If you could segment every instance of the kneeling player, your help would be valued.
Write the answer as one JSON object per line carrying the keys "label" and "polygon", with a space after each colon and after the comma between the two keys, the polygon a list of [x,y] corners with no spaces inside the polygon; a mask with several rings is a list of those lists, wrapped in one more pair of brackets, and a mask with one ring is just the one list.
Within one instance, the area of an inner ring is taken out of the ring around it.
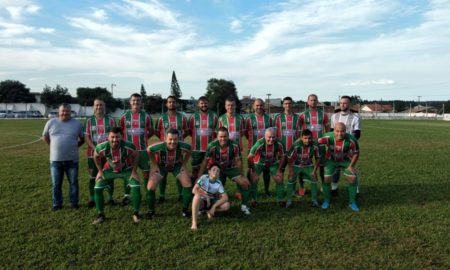
{"label": "kneeling player", "polygon": [[206,174],[200,177],[197,183],[193,189],[194,196],[192,206],[192,224],[191,229],[196,231],[198,224],[198,214],[201,203],[206,204],[207,214],[209,219],[214,218],[215,212],[221,212],[229,210],[230,204],[228,201],[228,197],[225,191],[221,181],[219,180],[220,172],[220,168],[218,164],[212,164],[209,169],[207,176]]}
{"label": "kneeling player", "polygon": [[191,151],[190,149],[190,145],[180,141],[179,131],[170,127],[165,137],[165,141],[154,144],[148,147],[148,151],[151,162],[152,163],[150,176],[147,187],[147,201],[149,210],[148,214],[148,218],[153,218],[155,215],[155,205],[156,199],[155,192],[156,188],[164,177],[170,172],[175,176],[176,180],[181,182],[182,187],[182,198],[183,204],[182,215],[185,217],[190,217],[190,213],[188,209],[192,194],[192,186],[190,176],[186,166],[189,160]]}
{"label": "kneeling player", "polygon": [[[126,180],[126,186],[131,189],[131,198],[133,210],[133,222],[137,223],[140,221],[139,210],[141,197],[140,190],[140,181],[137,172],[137,167],[139,160],[139,154],[133,144],[122,140],[121,128],[112,128],[108,135],[108,141],[107,141],[96,146],[94,155],[94,159],[98,172],[94,189],[95,191],[95,202],[98,215],[92,224],[98,224],[103,222],[105,218],[104,211],[104,203],[103,190],[109,187],[114,179],[120,178]],[[102,158],[106,159],[106,162],[103,167]]]}
{"label": "kneeling player", "polygon": [[292,207],[292,198],[295,188],[297,176],[301,180],[299,181],[309,182],[311,187],[311,198],[313,207],[318,207],[317,194],[317,171],[320,157],[319,148],[312,140],[312,132],[308,129],[303,130],[300,138],[296,141],[295,141],[287,155],[289,166],[289,178],[287,188],[287,202],[286,207]]}

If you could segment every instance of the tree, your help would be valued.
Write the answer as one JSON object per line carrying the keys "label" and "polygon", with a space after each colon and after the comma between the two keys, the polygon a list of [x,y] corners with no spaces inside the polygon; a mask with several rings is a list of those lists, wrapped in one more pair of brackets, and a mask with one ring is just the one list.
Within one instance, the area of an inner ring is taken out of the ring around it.
{"label": "tree", "polygon": [[162,94],[154,94],[152,95],[147,97],[147,99],[144,105],[144,107],[145,111],[150,113],[152,114],[157,113],[161,113],[164,106],[164,101],[161,95]]}
{"label": "tree", "polygon": [[107,90],[106,88],[102,87],[97,87],[93,88],[87,87],[81,87],[77,89],[77,97],[80,105],[88,106],[92,106],[96,98],[100,98],[105,102],[106,108],[106,112],[111,112],[116,110],[116,108],[123,106],[121,101],[113,98],[112,93]]}
{"label": "tree", "polygon": [[55,108],[61,104],[64,103],[71,103],[73,99],[71,95],[69,93],[67,88],[63,87],[58,84],[53,90],[50,86],[46,85],[43,90],[41,94],[41,102],[47,106],[48,107]]}
{"label": "tree", "polygon": [[145,104],[145,102],[147,99],[147,94],[145,88],[143,84],[141,84],[140,95],[142,96],[142,100]]}
{"label": "tree", "polygon": [[180,99],[182,95],[182,93],[176,77],[175,71],[174,70],[172,74],[171,89],[171,95],[176,97],[176,99]]}
{"label": "tree", "polygon": [[22,83],[18,81],[10,80],[6,80],[1,82],[0,83],[0,102],[7,103],[27,103],[36,102],[35,96],[30,93],[30,89],[28,88]]}
{"label": "tree", "polygon": [[211,78],[211,79],[207,81],[207,91],[205,95],[208,99],[210,108],[217,110],[219,115],[225,113],[225,100],[229,97],[233,97],[236,102],[236,112],[240,112],[241,108],[241,103],[238,97],[237,90],[233,81],[229,81],[222,79]]}

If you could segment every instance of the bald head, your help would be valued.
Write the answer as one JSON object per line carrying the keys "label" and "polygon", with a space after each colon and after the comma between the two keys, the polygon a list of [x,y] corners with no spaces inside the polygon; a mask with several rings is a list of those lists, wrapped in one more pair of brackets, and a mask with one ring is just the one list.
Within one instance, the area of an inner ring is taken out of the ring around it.
{"label": "bald head", "polygon": [[267,128],[265,132],[265,138],[266,144],[271,145],[275,142],[276,138],[276,133],[275,128],[271,127],[272,128]]}
{"label": "bald head", "polygon": [[345,136],[346,131],[346,127],[344,123],[338,122],[340,123],[336,123],[334,130],[334,134],[336,139],[339,140],[343,140]]}

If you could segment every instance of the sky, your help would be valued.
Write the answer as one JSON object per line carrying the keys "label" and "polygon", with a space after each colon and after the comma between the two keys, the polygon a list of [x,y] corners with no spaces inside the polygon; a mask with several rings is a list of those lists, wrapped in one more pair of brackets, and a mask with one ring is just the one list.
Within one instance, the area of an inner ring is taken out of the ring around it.
{"label": "sky", "polygon": [[175,70],[184,99],[197,98],[206,93],[207,81],[212,78],[231,80],[235,83],[239,96],[282,98],[289,95],[296,100],[305,100],[308,94],[316,93],[321,101],[336,101],[340,95],[357,95],[366,100],[450,100],[450,1],[342,0],[287,1],[237,0],[116,0],[110,1],[88,0],[0,0],[0,80],[19,80],[34,92],[41,92],[46,85],[54,87],[58,84],[64,87],[75,97],[77,87],[105,87],[113,91],[114,97],[127,97],[139,91],[142,83],[148,94],[170,95],[171,74]]}

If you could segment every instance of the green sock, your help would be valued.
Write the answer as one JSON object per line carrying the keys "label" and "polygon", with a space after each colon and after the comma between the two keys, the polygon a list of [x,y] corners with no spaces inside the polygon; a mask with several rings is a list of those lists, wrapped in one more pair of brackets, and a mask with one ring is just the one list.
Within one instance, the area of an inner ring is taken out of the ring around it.
{"label": "green sock", "polygon": [[160,197],[165,197],[166,190],[167,184],[167,177],[164,177],[160,182],[159,188],[160,190]]}
{"label": "green sock", "polygon": [[348,185],[348,187],[349,199],[350,203],[354,203],[356,201],[357,185],[356,180],[355,182]]}
{"label": "green sock", "polygon": [[176,180],[177,192],[178,192],[177,195],[178,198],[183,196],[183,187],[178,179]]}
{"label": "green sock", "polygon": [[265,171],[263,172],[264,188],[266,193],[269,193],[270,185],[270,173],[269,171]]}
{"label": "green sock", "polygon": [[256,201],[257,199],[257,183],[251,183],[249,191],[249,197],[254,200]]}
{"label": "green sock", "polygon": [[248,206],[249,196],[249,189],[245,190],[238,185],[237,184],[238,191],[241,193],[242,197],[242,205],[244,205]]}
{"label": "green sock", "polygon": [[89,190],[89,199],[90,201],[94,201],[95,191],[94,193],[95,182],[95,178],[93,177],[92,176],[89,180],[88,188]]}
{"label": "green sock", "polygon": [[133,210],[135,212],[139,212],[141,197],[140,186],[135,187],[131,188],[131,198]]}
{"label": "green sock", "polygon": [[324,201],[328,202],[328,203],[330,202],[331,192],[331,183],[323,183],[322,187],[323,189],[323,193]]}
{"label": "green sock", "polygon": [[276,198],[277,202],[283,201],[284,199],[284,183],[276,183]]}
{"label": "green sock", "polygon": [[315,181],[311,181],[310,183],[311,193],[311,197],[312,201],[317,201],[317,195],[318,191],[317,186],[317,182]]}
{"label": "green sock", "polygon": [[108,200],[113,200],[114,188],[114,180],[110,180],[108,186],[107,190],[108,192]]}
{"label": "green sock", "polygon": [[99,188],[100,189],[95,189],[95,193],[94,198],[96,206],[96,209],[98,214],[102,214],[104,211],[104,204],[103,189]]}
{"label": "green sock", "polygon": [[[129,196],[131,191],[130,187],[128,185],[127,179],[124,179],[124,194]],[[115,184],[111,184],[112,186]],[[113,187],[112,189],[114,189]]]}
{"label": "green sock", "polygon": [[291,202],[292,200],[293,194],[295,190],[296,186],[296,182],[295,179],[290,179],[288,180],[287,189],[287,201]]}
{"label": "green sock", "polygon": [[183,208],[189,208],[189,205],[191,201],[192,197],[192,187],[183,187],[182,190],[183,204]]}
{"label": "green sock", "polygon": [[156,195],[156,191],[154,190],[147,190],[146,195],[146,199],[149,211],[155,211]]}

